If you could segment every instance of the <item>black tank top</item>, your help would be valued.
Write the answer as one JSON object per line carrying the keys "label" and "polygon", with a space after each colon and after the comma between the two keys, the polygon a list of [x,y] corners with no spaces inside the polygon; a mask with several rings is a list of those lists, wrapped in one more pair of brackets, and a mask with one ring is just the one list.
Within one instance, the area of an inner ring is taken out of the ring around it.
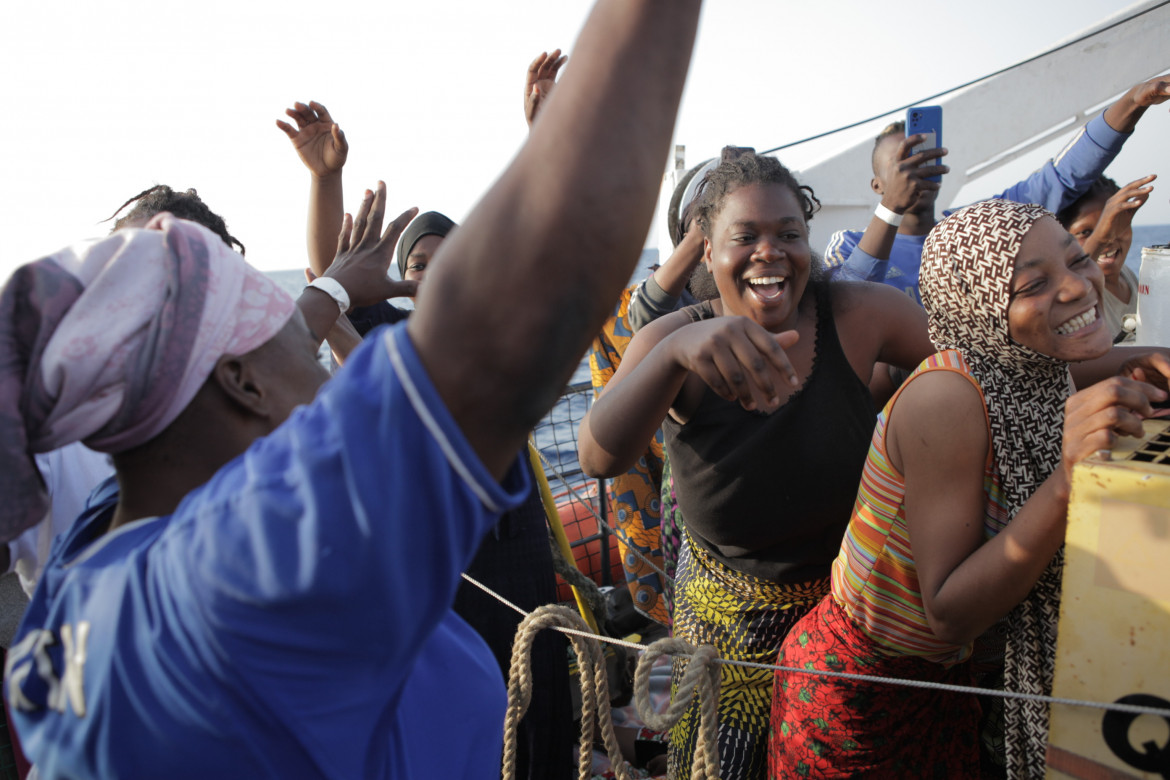
{"label": "black tank top", "polygon": [[[706,390],[692,418],[684,425],[668,417],[663,427],[680,510],[691,538],[733,569],[772,581],[792,583],[827,577],[851,515],[876,420],[871,395],[844,356],[834,323],[828,283],[814,285],[817,315],[813,368],[802,387],[778,410],[770,415],[749,411]],[[715,316],[708,302],[685,309],[695,322]]]}

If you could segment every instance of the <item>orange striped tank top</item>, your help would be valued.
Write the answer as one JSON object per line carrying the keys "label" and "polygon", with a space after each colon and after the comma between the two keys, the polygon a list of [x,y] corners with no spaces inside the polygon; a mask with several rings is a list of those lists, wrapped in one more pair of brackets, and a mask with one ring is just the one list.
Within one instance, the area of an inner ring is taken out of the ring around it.
{"label": "orange striped tank top", "polygon": [[[892,655],[912,655],[949,666],[967,659],[971,653],[971,645],[958,646],[940,641],[931,631],[925,613],[904,512],[905,480],[888,461],[885,443],[885,429],[890,414],[900,395],[901,389],[891,399],[878,418],[851,519],[832,569],[832,596],[854,622],[878,647]],[[989,540],[1007,524],[1008,517],[989,451],[984,474],[985,512],[984,537]],[[959,352],[945,351],[932,356],[921,364],[902,387],[929,371],[954,371],[966,377],[979,390],[979,386]]]}

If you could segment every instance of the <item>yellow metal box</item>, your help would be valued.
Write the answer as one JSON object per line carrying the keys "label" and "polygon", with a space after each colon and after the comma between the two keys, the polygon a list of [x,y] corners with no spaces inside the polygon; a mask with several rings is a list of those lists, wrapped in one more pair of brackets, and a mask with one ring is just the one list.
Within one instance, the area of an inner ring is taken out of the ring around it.
{"label": "yellow metal box", "polygon": [[[1091,458],[1075,468],[1070,502],[1053,696],[1106,703],[1121,702],[1170,710],[1170,422],[1147,420],[1143,439],[1123,438],[1109,460]],[[1047,775],[1051,778],[1170,778],[1170,719],[1067,705],[1052,705]]]}

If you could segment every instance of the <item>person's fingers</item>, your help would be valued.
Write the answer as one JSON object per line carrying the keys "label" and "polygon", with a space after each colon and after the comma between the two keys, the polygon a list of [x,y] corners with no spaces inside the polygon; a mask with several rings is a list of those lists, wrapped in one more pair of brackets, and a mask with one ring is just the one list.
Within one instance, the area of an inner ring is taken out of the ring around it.
{"label": "person's fingers", "polygon": [[555,78],[557,64],[561,56],[560,49],[554,49],[545,59],[542,63],[539,74],[540,79],[551,79]]}
{"label": "person's fingers", "polygon": [[289,108],[285,110],[285,114],[292,119],[293,119],[299,129],[303,129],[305,124],[299,113],[294,108]]}
{"label": "person's fingers", "polygon": [[295,110],[292,114],[296,120],[299,127],[304,127],[311,124],[315,121],[315,117],[308,105],[297,101],[294,105]]}
{"label": "person's fingers", "polygon": [[[567,61],[568,57],[567,55],[561,55],[556,61],[551,68],[552,78],[555,79],[560,70]],[[559,48],[556,52],[560,52]]]}
{"label": "person's fingers", "polygon": [[343,223],[339,234],[337,250],[334,256],[339,256],[350,249],[350,241],[353,225],[353,218],[351,214],[347,212],[343,218]]}
{"label": "person's fingers", "polygon": [[745,369],[735,356],[734,349],[730,343],[730,339],[725,338],[721,340],[720,347],[711,353],[711,361],[717,373],[722,380],[723,396],[726,400],[739,403],[749,410],[755,409],[756,405]]}
{"label": "person's fingers", "polygon": [[941,182],[930,181],[928,177],[935,176],[941,176],[949,172],[949,166],[925,166],[917,170],[916,174],[917,182],[916,182],[918,190],[933,191],[937,191],[941,189]]}
{"label": "person's fingers", "polygon": [[388,284],[386,298],[405,297],[414,298],[417,294],[419,283],[417,280],[395,280],[387,279]]}
{"label": "person's fingers", "polygon": [[401,234],[418,213],[418,207],[411,207],[400,214],[388,225],[382,236],[380,243],[389,244],[391,248],[396,244]]}
{"label": "person's fingers", "polygon": [[547,52],[541,52],[530,64],[527,71],[527,79],[526,83],[530,84],[535,81],[540,70],[548,55]]}
{"label": "person's fingers", "polygon": [[340,153],[345,154],[348,150],[348,144],[344,134],[339,125],[335,123],[330,127],[335,149]]}
{"label": "person's fingers", "polygon": [[1157,179],[1157,174],[1149,174],[1133,181],[1127,184],[1124,188],[1137,187],[1141,187]]}
{"label": "person's fingers", "polygon": [[732,341],[731,345],[732,353],[743,374],[755,408],[771,411],[779,404],[779,383],[785,381],[786,375],[777,371],[763,351],[771,348],[767,342],[771,341],[766,331],[746,327],[742,337]]}
{"label": "person's fingers", "polygon": [[[1143,372],[1141,378],[1135,377],[1140,381],[1147,382],[1147,371],[1154,371],[1161,375],[1164,381],[1170,384],[1170,358],[1165,353],[1157,352],[1153,352],[1145,356],[1144,363],[1146,364],[1136,369]],[[1165,399],[1154,399],[1159,401]]]}
{"label": "person's fingers", "polygon": [[382,223],[385,215],[386,199],[386,186],[384,181],[377,181],[367,218],[367,223],[362,239],[362,243],[369,246],[378,243],[382,229]]}
{"label": "person's fingers", "polygon": [[[745,327],[745,337],[743,344],[748,350],[737,348],[737,356],[740,362],[747,370],[753,388],[757,390],[763,407],[772,410],[778,406],[781,393],[781,384],[788,384],[794,387],[798,386],[795,371],[777,337],[762,328],[749,325]],[[786,337],[784,341],[794,343],[795,339]]]}
{"label": "person's fingers", "polygon": [[334,122],[327,108],[322,104],[316,101],[310,101],[309,106],[316,115],[319,120],[327,124],[333,124]]}
{"label": "person's fingers", "polygon": [[297,134],[297,130],[293,128],[290,124],[281,120],[276,120],[276,124],[280,130],[282,130],[292,141]]}
{"label": "person's fingers", "polygon": [[350,244],[355,249],[358,247],[365,235],[370,211],[373,204],[373,192],[367,189],[364,193],[362,201],[354,218]]}

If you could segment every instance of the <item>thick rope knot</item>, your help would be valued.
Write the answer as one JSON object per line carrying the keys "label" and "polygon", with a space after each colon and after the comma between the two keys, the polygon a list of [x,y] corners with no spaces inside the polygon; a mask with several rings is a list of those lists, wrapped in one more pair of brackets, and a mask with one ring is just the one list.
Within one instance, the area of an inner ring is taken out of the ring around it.
{"label": "thick rope knot", "polygon": [[[697,689],[700,699],[700,726],[691,775],[694,780],[718,780],[719,773],[717,709],[720,685],[720,672],[717,649],[707,644],[696,648],[679,638],[664,638],[649,645],[639,660],[635,676],[634,699],[639,715],[649,728],[659,731],[668,731],[683,717]],[[689,661],[666,712],[658,713],[653,710],[649,697],[650,672],[656,660],[663,655],[689,656]]]}
{"label": "thick rope knot", "polygon": [[613,727],[605,659],[600,643],[577,612],[558,605],[545,605],[533,611],[519,625],[514,642],[508,682],[508,704],[505,721],[502,780],[513,780],[515,774],[517,727],[531,701],[533,683],[531,673],[531,648],[537,634],[545,628],[565,629],[578,658],[582,699],[581,735],[578,767],[580,780],[588,780],[592,775],[592,754],[593,736],[596,731],[600,733],[617,780],[630,780],[627,766],[622,756]]}

